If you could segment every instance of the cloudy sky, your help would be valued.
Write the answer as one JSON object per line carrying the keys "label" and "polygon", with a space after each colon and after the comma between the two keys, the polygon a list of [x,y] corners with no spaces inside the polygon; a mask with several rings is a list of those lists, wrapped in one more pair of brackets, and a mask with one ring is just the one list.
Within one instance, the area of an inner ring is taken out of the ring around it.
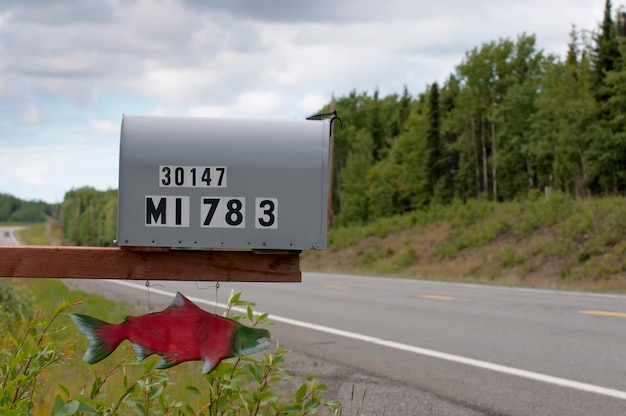
{"label": "cloudy sky", "polygon": [[[331,0],[306,1],[284,0],[0,0],[0,192],[23,198],[59,202],[69,189],[90,185],[99,189],[118,188],[118,151],[121,114],[231,117],[302,118],[320,109],[332,95],[341,96],[355,89],[360,92],[378,88],[382,95],[401,91],[405,84],[415,96],[428,84],[445,79],[462,60],[466,50],[498,38],[514,38],[521,33],[536,34],[539,46],[549,53],[564,54],[572,24],[585,29],[594,30],[601,19],[605,0]],[[624,3],[614,0],[614,8]]]}

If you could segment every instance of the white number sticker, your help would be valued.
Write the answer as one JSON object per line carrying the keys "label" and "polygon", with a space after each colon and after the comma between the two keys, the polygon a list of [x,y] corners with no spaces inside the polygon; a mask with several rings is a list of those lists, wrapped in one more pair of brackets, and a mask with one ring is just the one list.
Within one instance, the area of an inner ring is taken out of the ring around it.
{"label": "white number sticker", "polygon": [[241,197],[210,197],[206,196],[201,198],[201,227],[210,228],[245,228],[245,198]]}
{"label": "white number sticker", "polygon": [[227,188],[227,168],[224,166],[177,166],[163,165],[159,167],[159,187],[176,187],[199,188]]}
{"label": "white number sticker", "polygon": [[173,196],[147,195],[145,198],[145,226],[150,227],[189,227],[190,196]]}
{"label": "white number sticker", "polygon": [[278,229],[278,198],[255,198],[255,229]]}

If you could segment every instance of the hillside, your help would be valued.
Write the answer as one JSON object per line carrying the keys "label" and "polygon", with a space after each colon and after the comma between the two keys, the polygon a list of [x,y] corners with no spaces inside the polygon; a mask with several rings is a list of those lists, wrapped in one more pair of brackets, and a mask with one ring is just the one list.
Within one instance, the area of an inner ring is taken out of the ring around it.
{"label": "hillside", "polygon": [[561,195],[554,195],[548,200],[540,199],[508,203],[472,202],[444,207],[436,207],[375,222],[367,226],[335,229],[329,233],[330,249],[323,251],[309,251],[302,255],[302,270],[307,271],[354,273],[377,275],[414,277],[456,281],[617,292],[626,292],[626,242],[623,238],[626,233],[626,199],[618,197],[577,201]]}

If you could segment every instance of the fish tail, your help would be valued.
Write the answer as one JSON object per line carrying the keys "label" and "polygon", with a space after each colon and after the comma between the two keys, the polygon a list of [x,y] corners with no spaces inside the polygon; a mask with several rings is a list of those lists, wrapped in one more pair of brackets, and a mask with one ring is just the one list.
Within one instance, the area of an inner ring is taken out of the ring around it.
{"label": "fish tail", "polygon": [[89,345],[84,355],[83,360],[90,364],[97,363],[111,354],[119,345],[123,340],[115,329],[118,325],[111,324],[101,320],[86,315],[71,313],[71,317],[74,323],[81,332],[86,336],[89,341]]}

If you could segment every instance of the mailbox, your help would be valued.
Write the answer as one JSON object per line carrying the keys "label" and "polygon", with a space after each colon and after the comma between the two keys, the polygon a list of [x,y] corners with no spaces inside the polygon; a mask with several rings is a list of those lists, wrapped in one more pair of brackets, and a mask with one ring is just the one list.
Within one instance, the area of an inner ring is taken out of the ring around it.
{"label": "mailbox", "polygon": [[122,121],[120,145],[118,229],[117,245],[122,246],[137,246],[238,249],[244,248],[301,250],[326,248],[327,215],[329,180],[329,120],[280,120],[125,116]]}

